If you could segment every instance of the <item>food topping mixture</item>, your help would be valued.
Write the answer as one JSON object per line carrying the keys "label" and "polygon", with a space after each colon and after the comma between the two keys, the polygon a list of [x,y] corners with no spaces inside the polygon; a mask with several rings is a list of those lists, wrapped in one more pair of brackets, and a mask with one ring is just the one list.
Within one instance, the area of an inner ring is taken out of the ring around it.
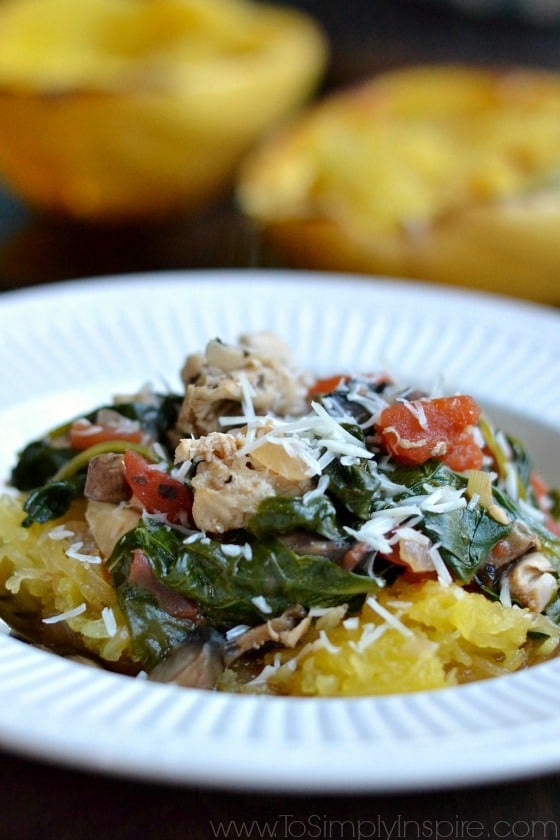
{"label": "food topping mixture", "polygon": [[74,419],[24,447],[10,476],[12,491],[0,499],[0,613],[16,635],[69,656],[124,673],[196,688],[295,695],[374,695],[443,687],[511,672],[555,656],[560,638],[560,561],[559,494],[543,484],[521,442],[494,428],[471,395],[431,395],[396,382],[385,373],[341,374],[318,380],[298,368],[277,336],[261,333],[242,336],[235,345],[213,338],[202,353],[188,357],[182,371],[184,394],[159,394],[148,388]]}

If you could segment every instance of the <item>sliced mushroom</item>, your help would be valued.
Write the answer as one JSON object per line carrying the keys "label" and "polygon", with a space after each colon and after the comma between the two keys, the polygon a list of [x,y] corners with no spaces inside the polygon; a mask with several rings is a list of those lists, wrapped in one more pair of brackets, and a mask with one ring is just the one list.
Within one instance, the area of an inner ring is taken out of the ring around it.
{"label": "sliced mushroom", "polygon": [[489,554],[487,560],[497,568],[503,568],[508,564],[526,554],[530,549],[535,548],[537,544],[537,540],[535,536],[522,521],[514,521],[507,537],[495,544]]}
{"label": "sliced mushroom", "polygon": [[340,564],[343,569],[350,572],[353,571],[370,556],[372,555],[372,547],[366,543],[358,541],[352,547],[345,551],[340,560]]}
{"label": "sliced mushroom", "polygon": [[505,568],[526,554],[530,550],[538,546],[538,542],[535,536],[522,521],[515,520],[512,525],[507,537],[497,542],[487,556],[485,564],[478,576],[481,582],[491,587],[495,588]]}
{"label": "sliced mushroom", "polygon": [[196,688],[210,690],[214,688],[224,668],[223,655],[224,640],[222,636],[215,631],[205,630],[200,630],[196,635],[172,649],[170,653],[150,672],[148,679],[155,682],[172,683],[185,687]]}
{"label": "sliced mushroom", "polygon": [[122,454],[112,453],[105,453],[96,456],[91,459],[88,465],[84,494],[87,498],[102,502],[117,504],[130,498],[131,490],[124,477],[124,462]]}
{"label": "sliced mushroom", "polygon": [[287,609],[280,615],[260,625],[249,629],[227,642],[224,653],[224,659],[227,666],[248,652],[258,650],[268,643],[275,643],[288,647],[294,647],[308,628],[311,622],[306,609],[300,605],[296,605]]}
{"label": "sliced mushroom", "polygon": [[539,552],[532,552],[518,561],[509,574],[508,580],[511,597],[524,607],[528,608],[532,611],[538,613],[542,612],[556,593],[558,589],[558,581],[552,565],[546,556]]}

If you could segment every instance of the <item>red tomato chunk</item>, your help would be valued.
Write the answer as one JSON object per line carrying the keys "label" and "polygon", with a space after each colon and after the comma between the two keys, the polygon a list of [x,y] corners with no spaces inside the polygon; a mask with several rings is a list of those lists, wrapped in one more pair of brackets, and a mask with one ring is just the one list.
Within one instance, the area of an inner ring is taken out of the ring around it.
{"label": "red tomato chunk", "polygon": [[409,466],[420,465],[433,458],[443,462],[452,469],[458,471],[481,468],[483,455],[482,451],[472,434],[471,426],[477,423],[481,410],[472,397],[464,395],[458,396],[398,402],[382,410],[377,427],[382,443],[389,453],[398,463]]}
{"label": "red tomato chunk", "polygon": [[192,498],[192,492],[186,485],[151,465],[140,455],[132,450],[127,450],[124,454],[124,463],[125,477],[132,491],[148,513],[160,513],[166,515],[169,523],[186,525],[191,524]]}
{"label": "red tomato chunk", "polygon": [[145,441],[146,434],[134,423],[123,419],[121,426],[94,424],[84,418],[73,421],[69,432],[70,444],[73,449],[84,450],[92,446],[118,440],[141,444]]}

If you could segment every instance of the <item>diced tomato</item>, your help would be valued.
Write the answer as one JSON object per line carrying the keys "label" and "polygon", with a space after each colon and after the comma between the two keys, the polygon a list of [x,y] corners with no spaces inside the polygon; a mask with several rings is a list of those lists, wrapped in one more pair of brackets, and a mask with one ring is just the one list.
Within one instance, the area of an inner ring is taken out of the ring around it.
{"label": "diced tomato", "polygon": [[[317,395],[324,394],[328,394],[336,390],[339,385],[348,382],[351,377],[345,374],[337,374],[330,376],[318,379],[308,388],[308,396],[311,398]],[[363,374],[359,378],[374,386],[379,386],[391,382],[391,378],[387,374],[381,373]]]}
{"label": "diced tomato", "polygon": [[469,470],[480,470],[483,465],[483,451],[472,435],[470,429],[466,429],[453,441],[447,454],[442,460],[451,469],[457,472],[463,472]]}
{"label": "diced tomato", "polygon": [[398,402],[387,407],[381,413],[377,427],[383,444],[391,456],[399,463],[409,466],[420,465],[433,458],[439,460],[458,471],[481,468],[483,460],[482,450],[472,435],[470,427],[478,421],[481,412],[480,408],[472,397],[463,395],[425,400],[417,400],[410,403]]}
{"label": "diced tomato", "polygon": [[79,450],[84,450],[95,445],[117,440],[140,444],[145,442],[145,433],[133,423],[124,418],[121,426],[95,424],[84,418],[73,421],[69,431],[70,447]]}
{"label": "diced tomato", "polygon": [[132,450],[127,450],[124,454],[124,470],[125,478],[134,494],[148,513],[160,513],[165,515],[170,523],[187,525],[192,523],[191,515],[192,509],[192,491],[183,483],[150,464],[139,454]]}
{"label": "diced tomato", "polygon": [[318,379],[308,388],[308,396],[311,397],[321,394],[328,394],[335,390],[340,383],[348,380],[348,376],[340,374]]}

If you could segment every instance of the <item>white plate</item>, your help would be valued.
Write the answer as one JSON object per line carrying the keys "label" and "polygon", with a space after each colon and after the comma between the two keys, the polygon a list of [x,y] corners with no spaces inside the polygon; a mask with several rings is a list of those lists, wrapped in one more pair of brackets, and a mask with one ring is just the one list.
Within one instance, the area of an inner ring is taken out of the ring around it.
{"label": "white plate", "polygon": [[[89,409],[116,392],[163,380],[178,386],[178,372],[186,353],[203,347],[209,337],[235,338],[242,331],[267,328],[278,332],[292,345],[299,360],[320,373],[387,368],[404,380],[424,385],[442,379],[450,389],[461,389],[492,405],[493,416],[528,443],[544,476],[560,484],[560,315],[552,310],[511,300],[402,282],[297,273],[241,271],[156,274],[65,283],[0,296],[0,471],[6,475],[17,447],[73,412]],[[350,699],[313,699],[231,696],[153,684],[94,670],[0,636],[0,745],[25,754],[118,775],[169,782],[257,790],[362,792],[426,789],[515,778],[560,769],[560,659],[514,675],[457,688],[393,697]]]}

